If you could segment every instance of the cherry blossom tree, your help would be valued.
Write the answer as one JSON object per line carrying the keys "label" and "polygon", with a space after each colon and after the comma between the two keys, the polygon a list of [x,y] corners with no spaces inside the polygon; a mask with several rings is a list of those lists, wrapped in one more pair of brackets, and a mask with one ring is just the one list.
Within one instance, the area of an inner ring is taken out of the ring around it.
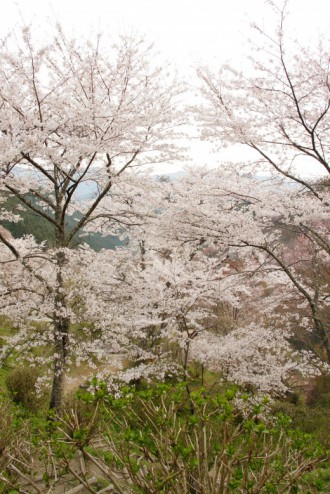
{"label": "cherry blossom tree", "polygon": [[[328,41],[322,41],[316,50],[305,48],[291,41],[285,29],[287,2],[280,8],[270,2],[279,21],[274,36],[257,28],[262,38],[262,47],[255,47],[249,72],[243,72],[232,67],[225,66],[217,73],[202,67],[198,70],[205,102],[197,109],[196,114],[200,122],[202,137],[213,142],[220,147],[226,145],[240,145],[253,151],[254,158],[248,163],[234,165],[240,175],[255,174],[255,184],[248,187],[250,198],[243,194],[249,210],[255,217],[248,224],[251,228],[250,235],[237,235],[235,245],[259,250],[263,255],[263,262],[268,261],[282,270],[308,307],[315,334],[320,342],[324,359],[330,362],[330,342],[329,321],[327,305],[329,300],[328,278],[325,274],[329,265],[330,244],[329,239],[329,117],[330,99]],[[322,181],[310,178],[315,170],[327,177]],[[301,242],[305,245],[303,257],[298,252],[298,247]],[[261,182],[268,179],[269,183],[262,193]],[[237,193],[230,185],[227,190],[232,190],[235,198]],[[258,223],[259,234],[255,231]]]}
{"label": "cherry blossom tree", "polygon": [[308,49],[291,40],[285,29],[285,22],[287,14],[287,0],[280,9],[274,2],[269,2],[273,7],[278,21],[274,34],[265,33],[255,25],[261,36],[260,45],[252,47],[254,55],[250,57],[251,63],[249,70],[244,72],[228,66],[223,66],[217,74],[207,68],[199,67],[198,72],[203,84],[202,91],[205,97],[205,107],[200,108],[200,115],[204,138],[209,139],[221,146],[228,144],[242,144],[254,150],[257,164],[262,165],[262,169],[265,173],[265,166],[304,187],[318,198],[320,194],[313,184],[303,178],[304,174],[302,169],[306,163],[329,175],[329,144],[327,138],[329,118],[329,91],[328,40],[319,44],[316,50]]}
{"label": "cherry blossom tree", "polygon": [[[152,49],[144,41],[121,37],[116,45],[98,35],[94,41],[80,43],[65,36],[59,27],[50,43],[40,46],[34,42],[31,29],[25,27],[18,38],[9,36],[1,43],[0,100],[1,197],[5,199],[12,196],[18,199],[22,208],[45,219],[55,231],[55,247],[50,252],[46,246],[37,246],[29,239],[19,245],[7,238],[0,232],[0,239],[11,257],[25,274],[21,278],[20,294],[30,289],[29,283],[42,284],[42,294],[33,286],[34,295],[29,302],[38,311],[47,301],[47,307],[41,308],[42,319],[47,312],[51,322],[51,339],[53,346],[53,380],[50,407],[58,411],[62,403],[64,373],[67,362],[70,329],[73,323],[70,296],[67,291],[74,272],[72,265],[72,252],[78,233],[96,223],[98,227],[114,232],[137,221],[134,211],[135,196],[130,195],[129,182],[133,180],[135,167],[170,160],[179,153],[171,142],[180,117],[177,107],[178,86],[164,72],[150,62]],[[86,201],[79,201],[79,193],[85,184],[94,192]],[[68,216],[74,216],[75,224],[68,222]],[[20,312],[21,300],[16,308]],[[8,286],[5,293],[12,293]]]}
{"label": "cherry blossom tree", "polygon": [[[190,321],[190,328],[194,336],[189,343],[190,357],[219,370],[229,379],[244,385],[250,383],[255,389],[278,393],[287,389],[293,381],[292,377],[298,374],[315,375],[327,370],[325,348],[321,345],[321,352],[314,348],[300,347],[299,351],[290,345],[298,331],[311,335],[316,329],[307,296],[313,300],[318,309],[318,318],[327,306],[327,285],[324,278],[306,272],[306,265],[310,265],[311,255],[296,236],[295,226],[304,218],[304,222],[325,221],[326,213],[312,196],[308,196],[310,210],[302,206],[302,199],[294,190],[279,182],[275,188],[273,179],[263,181],[243,175],[236,168],[223,166],[219,169],[195,168],[187,171],[185,176],[164,188],[163,201],[166,206],[157,219],[158,223],[157,231],[162,244],[155,248],[170,255],[173,249],[186,253],[187,259],[198,259],[201,272],[210,261],[213,273],[208,279],[208,291],[204,301],[197,301],[197,308],[205,310],[199,327],[196,318]],[[285,269],[261,247],[270,245],[285,262]],[[226,307],[231,308],[232,318],[219,317],[216,309]],[[202,277],[196,273],[192,277],[192,290],[198,291],[198,280]],[[298,242],[301,247],[299,260],[292,250],[292,246]],[[283,241],[284,234],[291,229],[293,236],[289,243]],[[288,284],[288,269],[293,271],[295,283]],[[190,262],[190,269],[194,270],[198,263]],[[187,264],[183,267],[184,273],[188,273]],[[175,262],[182,262],[180,256]]]}

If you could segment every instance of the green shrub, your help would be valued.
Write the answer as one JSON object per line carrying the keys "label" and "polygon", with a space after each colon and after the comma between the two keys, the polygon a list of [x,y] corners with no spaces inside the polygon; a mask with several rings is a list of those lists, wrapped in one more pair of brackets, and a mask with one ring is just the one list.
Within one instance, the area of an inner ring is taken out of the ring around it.
{"label": "green shrub", "polygon": [[45,395],[40,396],[37,394],[36,387],[37,380],[40,374],[36,368],[25,366],[20,366],[9,372],[6,377],[6,386],[14,403],[19,404],[24,406],[24,408],[31,412],[37,412],[41,407],[45,399]]}
{"label": "green shrub", "polygon": [[64,430],[68,438],[72,439],[76,444],[79,449],[89,444],[92,438],[99,433],[100,421],[100,412],[98,403],[84,401],[80,399],[74,394],[70,394],[65,397],[60,420],[62,429]]}
{"label": "green shrub", "polygon": [[13,434],[13,428],[14,416],[11,403],[7,400],[1,397],[0,404],[0,472],[3,467],[3,460],[7,446],[9,444]]}
{"label": "green shrub", "polygon": [[[0,394],[0,494],[8,494],[18,492],[10,488],[11,483],[16,481],[16,473],[10,468],[13,462],[13,458],[17,459],[17,463],[23,464],[30,460],[29,447],[25,447],[29,438],[28,425],[19,415],[19,411],[9,398]],[[8,482],[4,481],[5,478]]]}
{"label": "green shrub", "polygon": [[292,420],[292,425],[294,428],[298,428],[307,433],[313,434],[317,440],[321,443],[324,448],[330,449],[330,403],[328,399],[329,395],[328,393],[319,393],[318,397],[314,397],[312,405],[306,404],[301,401],[296,404],[283,401],[279,401],[274,405],[272,410],[275,415],[280,413],[288,415]]}
{"label": "green shrub", "polygon": [[[208,396],[204,388],[191,392],[188,400],[185,384],[173,386],[160,385],[138,392],[128,389],[120,400],[105,395],[104,419],[102,427],[102,448],[87,449],[85,453],[91,461],[104,465],[103,470],[109,472],[106,479],[115,484],[118,492],[126,494],[140,492],[147,494],[155,493],[169,494],[208,493],[228,494],[240,492],[266,494],[302,492],[303,475],[314,470],[327,455],[309,434],[290,429],[290,419],[282,414],[276,422],[267,415],[262,406],[256,405],[243,412],[237,405],[238,391],[234,388]],[[116,478],[126,479],[125,485],[116,485]],[[312,478],[310,493],[315,492]]]}
{"label": "green shrub", "polygon": [[314,386],[309,391],[307,394],[306,401],[307,405],[312,407],[315,406],[319,406],[330,407],[330,375],[323,375],[315,378]]}
{"label": "green shrub", "polygon": [[329,494],[330,490],[330,468],[318,468],[313,471],[304,475],[301,485],[302,488],[301,493],[304,494],[316,494],[320,493]]}
{"label": "green shrub", "polygon": [[[17,460],[15,464],[20,470],[22,463],[34,480],[42,470],[44,486],[40,487],[42,492],[50,492],[50,488],[76,482],[84,483],[91,474],[97,472],[97,485],[107,488],[112,484],[118,494],[215,494],[235,494],[240,492],[248,494],[313,494],[328,492],[329,471],[325,462],[326,452],[308,433],[292,429],[290,418],[281,413],[276,421],[265,410],[262,404],[251,404],[249,395],[242,396],[235,387],[209,394],[205,388],[196,388],[187,395],[186,383],[152,385],[139,391],[126,387],[119,398],[109,394],[105,383],[94,380],[94,394],[80,389],[80,401],[71,396],[67,398],[60,416],[43,419],[25,421],[28,427],[23,449],[27,451],[21,461],[21,447],[13,453]],[[11,481],[11,487],[19,484],[19,475],[17,481]],[[9,466],[7,473],[12,473]]]}

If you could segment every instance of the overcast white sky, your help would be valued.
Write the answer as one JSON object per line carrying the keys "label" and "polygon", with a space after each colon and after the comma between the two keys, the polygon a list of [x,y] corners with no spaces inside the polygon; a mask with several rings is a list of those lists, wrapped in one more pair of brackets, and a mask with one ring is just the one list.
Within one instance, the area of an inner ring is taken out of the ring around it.
{"label": "overcast white sky", "polygon": [[[221,63],[226,60],[240,59],[244,53],[247,38],[251,35],[250,23],[255,22],[267,29],[273,22],[272,11],[265,0],[7,0],[2,2],[0,21],[0,31],[2,35],[20,24],[20,11],[26,23],[32,22],[46,33],[50,29],[55,16],[71,34],[72,31],[77,37],[92,31],[128,32],[132,30],[145,35],[158,46],[161,52],[175,64],[187,66],[197,60]],[[299,38],[305,40],[330,30],[330,2],[326,0],[290,0],[289,7],[291,14],[288,22],[290,31],[296,31]]]}
{"label": "overcast white sky", "polygon": [[[79,36],[97,30],[113,32],[129,32],[133,30],[146,35],[151,41],[155,41],[160,50],[175,63],[187,65],[197,60],[214,61],[238,59],[243,52],[246,39],[251,35],[250,24],[256,22],[266,29],[272,24],[273,18],[272,11],[265,0],[7,0],[2,2],[0,21],[0,31],[2,35],[20,25],[20,11],[26,23],[32,21],[35,26],[46,33],[52,29],[52,20],[56,17],[69,32]],[[330,2],[326,0],[290,0],[289,7],[291,14],[288,22],[291,31],[295,30],[299,38],[305,40],[327,32],[330,26]],[[280,5],[283,0],[277,0]]]}
{"label": "overcast white sky", "polygon": [[[106,31],[110,33],[128,33],[135,32],[142,35],[155,44],[164,57],[172,63],[184,74],[193,74],[191,67],[198,62],[219,66],[228,61],[235,64],[244,64],[249,47],[247,41],[254,34],[250,26],[253,21],[268,31],[274,24],[274,15],[266,0],[7,0],[3,0],[0,19],[0,37],[20,26],[22,16],[25,23],[31,22],[45,37],[52,29],[52,24],[55,18],[62,24],[68,34],[73,34],[78,37],[97,31]],[[288,9],[291,14],[287,24],[288,30],[302,42],[307,43],[330,32],[330,0],[290,0]],[[202,146],[195,151],[200,161],[206,149]],[[280,5],[283,0],[277,0]]]}

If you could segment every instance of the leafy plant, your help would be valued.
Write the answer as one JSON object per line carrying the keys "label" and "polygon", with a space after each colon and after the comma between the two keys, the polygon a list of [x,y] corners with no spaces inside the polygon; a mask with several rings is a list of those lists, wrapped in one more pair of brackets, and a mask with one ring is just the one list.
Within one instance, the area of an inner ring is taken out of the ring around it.
{"label": "leafy plant", "polygon": [[40,374],[37,368],[25,366],[19,366],[10,371],[6,376],[6,384],[13,401],[24,406],[28,410],[34,412],[38,411],[44,400],[44,395],[38,395],[36,388],[37,380]]}
{"label": "leafy plant", "polygon": [[84,452],[89,459],[101,468],[120,493],[165,493],[226,494],[239,492],[250,493],[280,493],[299,492],[300,483],[304,473],[313,470],[326,456],[320,445],[308,434],[290,429],[290,419],[282,414],[276,422],[267,415],[262,405],[257,404],[244,411],[237,405],[243,399],[235,388],[228,389],[225,393],[207,394],[203,387],[189,394],[194,410],[187,399],[185,384],[174,386],[160,385],[138,392],[127,390],[121,399],[106,397],[102,430],[102,448]]}

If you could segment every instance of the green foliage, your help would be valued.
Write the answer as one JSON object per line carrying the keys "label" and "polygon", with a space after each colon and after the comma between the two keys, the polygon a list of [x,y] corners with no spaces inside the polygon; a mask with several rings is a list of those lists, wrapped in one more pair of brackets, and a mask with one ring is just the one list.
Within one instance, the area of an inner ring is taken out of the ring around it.
{"label": "green foliage", "polygon": [[[36,213],[25,208],[24,211],[17,211],[22,219],[15,223],[3,220],[0,224],[10,231],[14,238],[20,238],[26,235],[32,234],[38,243],[45,241],[48,247],[54,246],[55,242],[55,233],[53,225],[47,219]],[[85,235],[76,235],[72,241],[73,247],[84,242],[94,250],[99,251],[104,248],[110,249],[114,249],[118,246],[122,245],[126,242],[120,240],[118,236],[114,235],[103,235],[98,232]],[[17,207],[20,203],[19,199],[14,197],[9,197],[3,206],[9,211],[16,212]],[[69,228],[74,227],[79,216],[78,214],[71,216],[67,216],[66,221]],[[35,197],[28,197],[32,204],[36,203]]]}
{"label": "green foliage", "polygon": [[273,414],[283,413],[291,417],[293,427],[300,429],[305,432],[313,435],[326,449],[330,449],[330,397],[329,386],[330,384],[329,377],[324,377],[316,380],[315,386],[307,396],[307,403],[301,398],[294,403],[279,400],[273,408]]}
{"label": "green foliage", "polygon": [[257,493],[300,492],[303,473],[312,469],[326,456],[322,448],[309,434],[289,429],[290,420],[282,415],[276,423],[266,416],[262,405],[256,405],[243,413],[237,406],[238,390],[234,388],[209,396],[204,388],[196,389],[188,398],[185,383],[174,386],[156,385],[137,393],[128,388],[120,399],[104,395],[103,422],[102,428],[105,445],[102,451],[94,450],[93,455],[121,476],[124,470],[128,472],[131,485],[121,492],[166,493],[220,493],[250,492]]}
{"label": "green foliage", "polygon": [[301,485],[302,487],[302,492],[308,494],[321,493],[328,494],[330,491],[330,468],[318,468],[311,472],[306,474],[302,479]]}
{"label": "green foliage", "polygon": [[6,382],[7,388],[14,403],[25,406],[23,407],[30,412],[37,412],[45,401],[45,395],[38,395],[36,389],[36,385],[40,372],[35,367],[19,366],[7,373],[6,378]]}
{"label": "green foliage", "polygon": [[[10,401],[1,396],[0,401],[0,458],[2,459],[6,448],[10,442],[10,440],[14,432],[14,418],[13,407]],[[0,466],[2,464],[1,460]]]}
{"label": "green foliage", "polygon": [[[105,382],[94,379],[91,383],[95,393],[80,389],[77,397],[71,396],[67,398],[60,416],[39,417],[28,421],[7,401],[10,410],[6,417],[14,417],[1,428],[17,443],[8,442],[9,453],[18,459],[16,466],[20,467],[20,450],[16,445],[24,438],[25,465],[31,464],[30,476],[37,462],[38,468],[44,475],[45,491],[58,482],[72,482],[72,471],[79,477],[76,469],[77,461],[83,457],[98,473],[97,483],[106,487],[113,483],[118,494],[142,493],[147,494],[233,494],[239,492],[250,494],[290,494],[295,493],[308,494],[327,493],[330,469],[323,468],[326,452],[307,432],[292,429],[290,417],[280,412],[276,421],[267,414],[263,404],[252,404],[248,395],[241,395],[237,387],[228,387],[225,391],[209,393],[204,387],[196,388],[188,395],[186,383],[153,385],[138,391],[131,387],[123,388],[119,397],[109,394]],[[1,476],[11,476],[11,487],[16,485],[10,465],[4,466]],[[28,431],[23,437],[21,432],[25,427]]]}
{"label": "green foliage", "polygon": [[[45,241],[47,241],[48,246],[53,246],[55,241],[55,234],[54,229],[51,223],[41,216],[33,212],[26,209],[23,211],[17,211],[17,208],[20,203],[19,199],[15,197],[9,197],[3,206],[9,211],[16,212],[22,217],[21,221],[14,223],[6,221],[2,221],[2,225],[11,232],[14,238],[19,238],[25,235],[33,234],[38,243]],[[35,198],[31,197],[30,199],[32,203],[36,202]]]}
{"label": "green foliage", "polygon": [[62,427],[67,437],[71,438],[79,450],[88,445],[94,436],[98,434],[100,421],[100,413],[99,406],[96,400],[81,400],[72,394],[65,397],[61,418]]}
{"label": "green foliage", "polygon": [[[330,399],[329,388],[330,382],[328,376],[316,378],[313,388],[303,396],[298,395],[294,402],[279,401],[273,408],[273,413],[279,416],[283,416],[290,417],[292,428],[301,430],[303,434],[312,434],[320,443],[325,449],[330,450]],[[330,492],[330,463],[329,458],[325,462],[321,463],[319,467],[304,475],[301,482],[301,492],[307,494],[326,493]]]}
{"label": "green foliage", "polygon": [[[1,394],[0,395],[0,494],[6,494],[20,492],[10,487],[12,482],[15,482],[15,473],[9,468],[12,462],[12,457],[17,458],[17,462],[23,462],[30,461],[30,455],[27,454],[28,448],[24,447],[26,444],[29,436],[26,421],[21,417],[20,409],[15,406],[9,398]],[[9,484],[3,481],[4,478],[8,480]]]}

